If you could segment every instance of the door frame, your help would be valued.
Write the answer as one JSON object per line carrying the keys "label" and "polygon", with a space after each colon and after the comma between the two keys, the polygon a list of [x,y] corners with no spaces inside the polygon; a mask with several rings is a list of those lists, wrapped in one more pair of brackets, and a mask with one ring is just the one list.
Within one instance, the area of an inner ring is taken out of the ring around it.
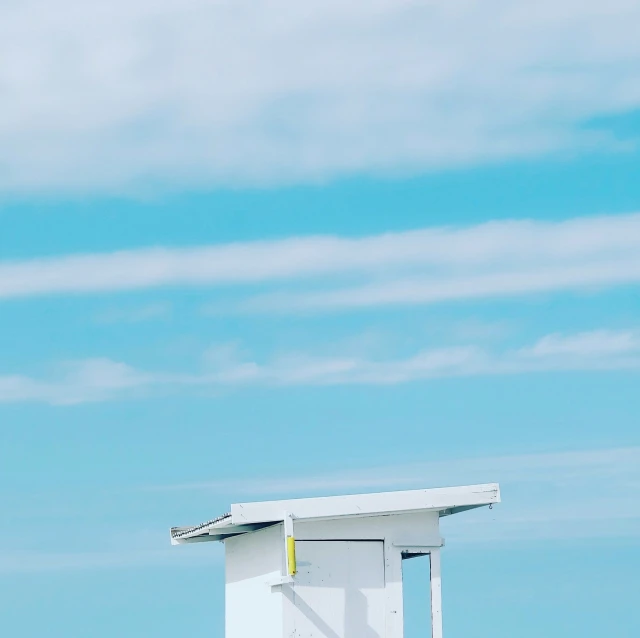
{"label": "door frame", "polygon": [[[431,638],[443,638],[442,633],[442,597],[441,574],[441,555],[440,557],[441,546],[434,546],[416,545],[409,543],[393,543],[393,546],[399,559],[400,579],[401,578],[400,595],[404,586],[402,579],[402,561],[417,556],[429,556],[430,605],[431,625]],[[404,618],[402,617],[402,626],[398,634],[392,634],[388,638],[404,637]],[[402,605],[404,605],[404,599],[402,599]]]}

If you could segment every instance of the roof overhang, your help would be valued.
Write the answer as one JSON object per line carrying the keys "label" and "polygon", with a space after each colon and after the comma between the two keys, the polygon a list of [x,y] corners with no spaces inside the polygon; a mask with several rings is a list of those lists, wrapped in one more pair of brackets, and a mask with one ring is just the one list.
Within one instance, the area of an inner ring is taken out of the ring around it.
{"label": "roof overhang", "polygon": [[338,496],[232,504],[230,513],[196,526],[171,528],[171,543],[176,544],[220,540],[266,527],[282,522],[285,516],[289,515],[296,519],[334,519],[346,517],[370,517],[422,511],[437,511],[441,517],[500,502],[499,485],[495,483],[469,486]]}

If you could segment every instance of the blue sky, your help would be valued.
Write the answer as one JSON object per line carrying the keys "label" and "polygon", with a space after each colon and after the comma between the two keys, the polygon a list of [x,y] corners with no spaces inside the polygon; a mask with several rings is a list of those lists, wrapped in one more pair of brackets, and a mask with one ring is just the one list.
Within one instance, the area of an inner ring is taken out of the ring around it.
{"label": "blue sky", "polygon": [[169,548],[168,527],[199,522],[226,511],[232,501],[500,481],[504,502],[497,508],[452,517],[443,523],[447,546],[443,557],[444,619],[447,638],[600,636],[605,630],[629,638],[640,633],[636,599],[640,553],[640,178],[639,4],[631,1],[517,4],[491,0],[492,12],[473,0],[451,7],[440,2],[258,4],[167,0],[98,6],[67,0],[45,5],[32,0],[0,9],[0,243],[0,539],[0,606],[3,629],[15,636],[223,636],[223,548],[213,544]]}

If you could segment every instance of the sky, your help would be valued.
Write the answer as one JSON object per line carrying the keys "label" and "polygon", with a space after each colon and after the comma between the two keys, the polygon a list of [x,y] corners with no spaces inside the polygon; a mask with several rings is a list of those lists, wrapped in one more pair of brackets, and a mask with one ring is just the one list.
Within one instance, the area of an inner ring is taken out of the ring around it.
{"label": "sky", "polygon": [[[228,511],[231,502],[499,482],[503,503],[443,520],[443,624],[447,638],[638,637],[637,596],[640,565],[640,112],[640,2],[632,0],[549,2],[405,0],[363,2],[182,0],[0,2],[0,624],[13,637],[223,635],[224,556],[221,544],[170,547],[168,527],[198,523]],[[407,574],[407,638],[419,637],[427,573],[413,560]]]}

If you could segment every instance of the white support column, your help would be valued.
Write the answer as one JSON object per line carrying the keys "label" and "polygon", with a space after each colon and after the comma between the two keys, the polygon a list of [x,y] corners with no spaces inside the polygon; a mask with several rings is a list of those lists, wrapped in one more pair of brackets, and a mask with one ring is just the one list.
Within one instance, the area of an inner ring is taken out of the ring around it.
{"label": "white support column", "polygon": [[276,577],[271,577],[266,580],[266,584],[272,588],[272,591],[282,591],[281,586],[285,584],[292,584],[294,581],[293,577],[296,572],[295,541],[293,525],[294,517],[288,512],[283,512],[282,516],[283,524],[283,555],[283,570],[281,574]]}
{"label": "white support column", "polygon": [[440,549],[433,548],[430,553],[430,575],[431,607],[432,638],[442,638],[443,634],[442,625],[442,601],[441,576]]}
{"label": "white support column", "polygon": [[286,571],[286,575],[290,578],[296,573],[295,542],[293,526],[293,517],[291,513],[285,511],[284,516],[284,535],[285,551]]}
{"label": "white support column", "polygon": [[403,638],[404,634],[403,628],[404,622],[403,618],[402,563],[401,549],[394,546],[389,538],[384,541],[385,574],[386,616],[386,638]]}

